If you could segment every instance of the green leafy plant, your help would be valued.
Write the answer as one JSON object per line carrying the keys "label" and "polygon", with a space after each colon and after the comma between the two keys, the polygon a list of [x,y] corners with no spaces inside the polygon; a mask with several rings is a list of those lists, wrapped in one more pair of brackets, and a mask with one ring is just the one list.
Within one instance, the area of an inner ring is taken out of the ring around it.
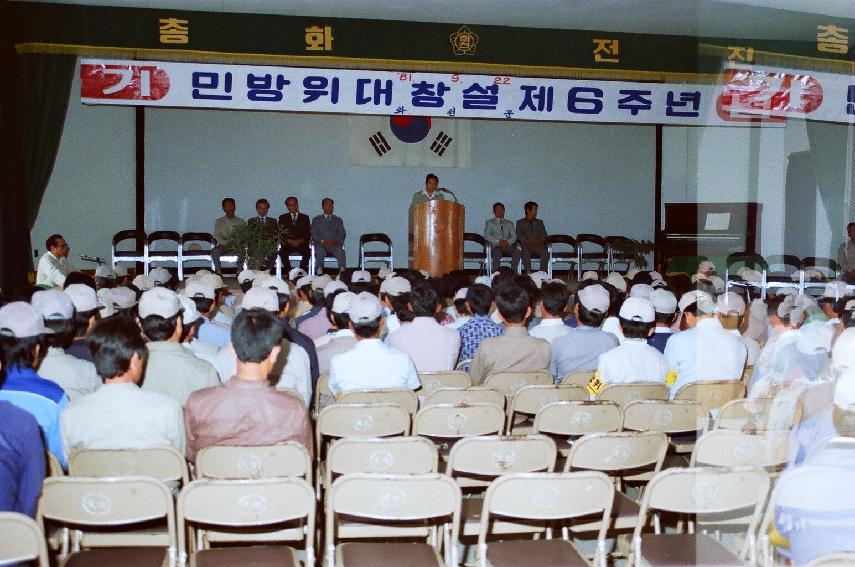
{"label": "green leafy plant", "polygon": [[256,270],[261,269],[265,266],[269,258],[276,254],[279,242],[285,239],[288,233],[286,229],[279,227],[274,230],[256,223],[246,223],[235,226],[226,236],[229,242],[227,251],[238,255],[240,266],[245,261],[250,269]]}
{"label": "green leafy plant", "polygon": [[617,240],[609,245],[613,252],[613,257],[622,261],[625,259],[632,262],[637,269],[646,269],[648,266],[647,255],[651,254],[654,250],[654,245],[652,241],[646,240],[635,240],[626,238]]}

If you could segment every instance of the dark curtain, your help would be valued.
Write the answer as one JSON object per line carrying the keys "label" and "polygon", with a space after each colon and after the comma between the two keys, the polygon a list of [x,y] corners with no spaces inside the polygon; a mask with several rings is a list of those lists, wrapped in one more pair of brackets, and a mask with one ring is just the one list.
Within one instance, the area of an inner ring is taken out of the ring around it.
{"label": "dark curtain", "polygon": [[[24,54],[19,56],[19,96],[22,124],[23,158],[28,234],[34,225],[44,193],[50,180],[61,138],[70,95],[70,90],[77,59],[74,55]],[[27,237],[28,251],[32,249]],[[57,232],[62,232],[61,227],[57,227]]]}

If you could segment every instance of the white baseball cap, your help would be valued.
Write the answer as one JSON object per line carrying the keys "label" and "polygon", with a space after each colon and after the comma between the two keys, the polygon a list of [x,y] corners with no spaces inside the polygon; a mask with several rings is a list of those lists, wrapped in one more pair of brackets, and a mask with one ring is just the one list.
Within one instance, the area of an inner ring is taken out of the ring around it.
{"label": "white baseball cap", "polygon": [[351,278],[351,283],[371,283],[371,276],[369,272],[365,270],[357,270],[352,273]]}
{"label": "white baseball cap", "polygon": [[43,317],[34,307],[27,303],[22,301],[16,301],[8,304],[0,308],[0,335],[7,336],[11,336],[18,339],[33,337],[45,334],[51,334],[54,332],[45,326]]}
{"label": "white baseball cap", "polygon": [[721,278],[715,275],[711,275],[707,278],[712,284],[714,289],[716,293],[723,293],[725,290],[725,281]]}
{"label": "white baseball cap", "polygon": [[76,310],[81,313],[91,311],[99,308],[98,298],[95,290],[84,284],[70,284],[64,291],[70,298]]}
{"label": "white baseball cap", "polygon": [[299,268],[292,268],[288,273],[288,279],[291,281],[295,281],[307,275],[306,271],[298,267]]}
{"label": "white baseball cap", "polygon": [[828,354],[831,350],[831,344],[834,333],[834,329],[823,322],[818,321],[803,325],[799,328],[796,343],[797,350],[802,353],[808,355]]}
{"label": "white baseball cap", "polygon": [[681,312],[685,310],[690,304],[697,303],[698,310],[706,314],[714,314],[716,309],[716,304],[711,295],[706,292],[698,290],[691,290],[683,295],[678,302],[678,306]]}
{"label": "white baseball cap", "polygon": [[352,301],[357,295],[349,291],[345,291],[336,295],[333,301],[332,312],[340,314],[348,314]]}
{"label": "white baseball cap", "polygon": [[605,279],[606,282],[613,286],[617,289],[622,292],[626,292],[627,288],[627,284],[625,279],[619,274],[615,272],[610,272]]}
{"label": "white baseball cap", "polygon": [[655,289],[651,294],[649,298],[653,305],[656,313],[669,314],[675,313],[678,303],[675,295],[671,291],[663,289]]}
{"label": "white baseball cap", "polygon": [[162,285],[168,283],[172,278],[172,276],[168,270],[162,267],[156,267],[150,271],[149,275],[155,284],[156,285]]}
{"label": "white baseball cap", "polygon": [[649,273],[652,280],[657,280],[664,281],[665,278],[658,272],[656,271],[650,271]]}
{"label": "white baseball cap", "polygon": [[261,287],[273,289],[277,294],[290,295],[290,288],[287,282],[280,278],[275,276],[268,276],[262,279],[261,279],[258,287]]}
{"label": "white baseball cap", "polygon": [[185,327],[199,319],[200,315],[194,302],[190,299],[182,295],[177,295],[182,307],[182,321]]}
{"label": "white baseball cap", "polygon": [[115,314],[115,308],[111,299],[111,289],[107,288],[103,288],[98,291],[96,295],[98,302],[98,308],[102,318],[106,318]]}
{"label": "white baseball cap", "polygon": [[599,280],[599,277],[596,271],[585,271],[582,275],[581,279],[582,281],[591,280]]}
{"label": "white baseball cap", "polygon": [[544,282],[549,279],[547,272],[543,271],[538,271],[530,274],[529,277],[533,281],[537,288],[541,288]]}
{"label": "white baseball cap", "polygon": [[156,315],[166,319],[173,317],[181,310],[181,302],[176,293],[168,289],[161,287],[156,287],[143,293],[139,300],[138,311],[139,317],[143,319],[152,315]]}
{"label": "white baseball cap", "polygon": [[54,289],[35,292],[31,299],[31,306],[47,320],[69,320],[73,318],[74,314],[74,305],[70,297],[64,292]]}
{"label": "white baseball cap", "polygon": [[578,291],[577,294],[580,303],[589,311],[597,311],[604,313],[608,311],[610,304],[610,296],[607,290],[602,285],[597,284],[590,285]]}
{"label": "white baseball cap", "polygon": [[698,272],[701,273],[715,272],[716,270],[714,263],[708,260],[706,260],[699,263]]}
{"label": "white baseball cap", "polygon": [[653,288],[651,285],[640,283],[632,286],[630,290],[630,297],[636,298],[640,298],[649,299],[653,292]]}
{"label": "white baseball cap", "polygon": [[382,313],[382,305],[377,297],[367,292],[361,292],[351,299],[349,308],[347,312],[352,322],[357,323],[365,323],[373,321],[379,318]]}
{"label": "white baseball cap", "polygon": [[142,291],[146,291],[155,287],[155,283],[153,279],[149,276],[143,274],[139,274],[132,280],[132,284],[138,289]]}
{"label": "white baseball cap", "polygon": [[427,270],[421,269],[417,271],[425,278],[429,278],[430,276],[429,272]]}
{"label": "white baseball cap", "polygon": [[249,289],[245,294],[241,306],[244,309],[258,308],[275,313],[279,313],[279,304],[277,294],[273,288],[263,287],[257,287]]}
{"label": "white baseball cap", "polygon": [[95,278],[101,278],[116,279],[117,273],[112,267],[106,264],[102,264],[97,267],[95,271]]}
{"label": "white baseball cap", "polygon": [[728,292],[720,295],[716,300],[716,312],[722,315],[727,315],[730,313],[735,312],[740,316],[744,314],[745,312],[746,305],[742,297],[733,292]]}
{"label": "white baseball cap", "polygon": [[384,266],[378,270],[378,278],[382,280],[383,280],[390,276],[394,274],[393,270],[389,268]]}
{"label": "white baseball cap", "polygon": [[652,323],[655,319],[655,312],[653,304],[647,299],[639,297],[630,297],[624,301],[619,312],[619,317],[626,320],[635,321],[639,321],[645,323]]}
{"label": "white baseball cap", "polygon": [[209,272],[202,275],[202,281],[208,285],[215,290],[226,287],[221,276]]}
{"label": "white baseball cap", "polygon": [[122,286],[110,289],[110,300],[116,309],[128,309],[137,304],[137,297],[134,291],[127,287]]}
{"label": "white baseball cap", "polygon": [[669,286],[666,282],[660,279],[655,279],[651,282],[650,286],[655,289]]}
{"label": "white baseball cap", "polygon": [[313,279],[311,283],[311,287],[312,291],[318,291],[322,292],[326,285],[334,280],[328,275],[324,274],[318,276]]}
{"label": "white baseball cap", "polygon": [[314,279],[314,276],[309,275],[305,275],[297,279],[295,284],[297,288],[301,288],[307,285],[311,285]]}
{"label": "white baseball cap", "polygon": [[118,265],[117,265],[113,268],[117,277],[124,277],[128,275],[128,271],[126,266],[121,264],[120,264]]}
{"label": "white baseball cap", "polygon": [[847,295],[847,284],[842,281],[836,280],[827,283],[822,296],[824,298],[829,298],[837,300]]}
{"label": "white baseball cap", "polygon": [[240,284],[256,280],[257,275],[255,271],[248,269],[244,269],[238,274],[237,279],[238,283]]}
{"label": "white baseball cap", "polygon": [[339,290],[348,291],[348,286],[343,282],[339,280],[334,280],[329,283],[324,287],[323,292],[324,297],[327,297],[332,294]]}
{"label": "white baseball cap", "polygon": [[751,268],[745,267],[741,267],[737,272],[737,276],[748,282],[756,283],[760,283],[762,280],[762,273],[758,271]]}
{"label": "white baseball cap", "polygon": [[458,290],[455,294],[453,298],[454,302],[461,299],[465,300],[468,292],[468,287],[463,287]]}
{"label": "white baseball cap", "polygon": [[[490,287],[492,282],[492,277],[490,276],[489,276],[484,275],[476,277],[476,278],[474,282],[476,284],[487,285],[485,286]],[[381,287],[381,291],[383,291],[382,286]]]}
{"label": "white baseball cap", "polygon": [[404,293],[411,293],[411,283],[405,278],[398,276],[393,276],[381,282],[380,292],[392,296],[398,296]]}
{"label": "white baseball cap", "polygon": [[209,283],[199,278],[192,278],[187,281],[184,288],[184,296],[191,298],[201,298],[214,300],[216,296],[216,291]]}

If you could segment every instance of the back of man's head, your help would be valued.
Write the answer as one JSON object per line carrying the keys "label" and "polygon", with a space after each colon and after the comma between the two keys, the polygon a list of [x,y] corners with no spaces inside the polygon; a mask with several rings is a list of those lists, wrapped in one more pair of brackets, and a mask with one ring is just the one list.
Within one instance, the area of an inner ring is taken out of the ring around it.
{"label": "back of man's head", "polygon": [[410,296],[410,302],[413,308],[413,312],[416,317],[432,317],[436,314],[440,299],[439,293],[436,284],[430,280],[422,280],[414,284]]}
{"label": "back of man's head", "polygon": [[558,282],[550,282],[543,286],[540,291],[544,311],[556,317],[562,317],[565,313],[569,297],[569,292],[565,284]]}
{"label": "back of man's head", "polygon": [[483,316],[488,314],[493,300],[493,293],[491,288],[483,284],[474,284],[467,289],[466,300],[473,314]]}
{"label": "back of man's head", "polygon": [[520,324],[525,320],[530,306],[528,293],[522,288],[515,286],[511,286],[501,290],[496,297],[496,305],[500,314],[508,323],[515,324]]}
{"label": "back of man's head", "polygon": [[268,311],[260,309],[247,309],[242,311],[236,316],[231,325],[231,341],[239,362],[250,363],[259,363],[263,361],[269,356],[273,349],[281,343],[283,331],[274,314]]}
{"label": "back of man's head", "polygon": [[117,315],[98,321],[87,336],[87,344],[92,356],[98,375],[104,380],[114,378],[124,374],[129,370],[131,359],[135,353],[143,360],[147,351],[146,344],[139,327],[133,319],[126,316]]}

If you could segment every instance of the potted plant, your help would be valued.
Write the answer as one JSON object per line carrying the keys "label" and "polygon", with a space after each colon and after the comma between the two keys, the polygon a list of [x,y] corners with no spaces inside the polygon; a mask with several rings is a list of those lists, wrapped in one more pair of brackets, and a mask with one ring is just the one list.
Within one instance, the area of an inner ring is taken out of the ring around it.
{"label": "potted plant", "polygon": [[620,238],[612,241],[609,245],[612,251],[613,259],[620,262],[631,262],[637,269],[646,269],[648,266],[647,256],[654,251],[654,245],[652,241],[646,240],[635,240],[627,238]]}
{"label": "potted plant", "polygon": [[229,243],[227,250],[231,253],[237,254],[239,260],[238,264],[241,265],[245,262],[250,269],[257,270],[267,267],[268,260],[278,252],[278,244],[289,234],[286,229],[278,227],[275,231],[256,223],[246,223],[235,226],[227,235]]}

